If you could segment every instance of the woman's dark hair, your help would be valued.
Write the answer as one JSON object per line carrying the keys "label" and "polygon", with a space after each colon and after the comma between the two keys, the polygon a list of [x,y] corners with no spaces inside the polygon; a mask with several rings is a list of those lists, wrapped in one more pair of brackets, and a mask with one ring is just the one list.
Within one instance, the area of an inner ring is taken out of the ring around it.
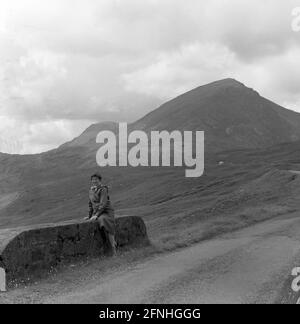
{"label": "woman's dark hair", "polygon": [[98,173],[96,173],[91,176],[91,180],[94,178],[98,178],[101,182],[102,178],[102,176]]}

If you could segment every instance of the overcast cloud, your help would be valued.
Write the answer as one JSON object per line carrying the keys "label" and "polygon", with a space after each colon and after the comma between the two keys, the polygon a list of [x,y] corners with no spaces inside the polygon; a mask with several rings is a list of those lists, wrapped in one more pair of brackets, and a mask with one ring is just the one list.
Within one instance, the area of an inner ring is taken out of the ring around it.
{"label": "overcast cloud", "polygon": [[292,9],[300,6],[300,0],[131,0],[0,0],[0,151],[12,153],[35,153],[53,148],[76,136],[92,123],[109,120],[120,121],[133,121],[159,106],[163,102],[190,89],[206,83],[227,77],[233,77],[258,91],[263,95],[280,104],[300,112],[300,33],[292,32]]}

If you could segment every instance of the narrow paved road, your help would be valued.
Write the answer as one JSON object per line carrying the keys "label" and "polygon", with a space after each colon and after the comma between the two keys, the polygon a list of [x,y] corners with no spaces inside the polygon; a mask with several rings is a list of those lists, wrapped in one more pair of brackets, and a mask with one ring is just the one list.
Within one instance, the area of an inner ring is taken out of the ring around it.
{"label": "narrow paved road", "polygon": [[107,275],[98,281],[89,283],[84,287],[54,298],[43,300],[43,302],[56,303],[271,303],[280,301],[284,289],[290,289],[286,284],[295,265],[300,266],[300,215],[295,214],[288,217],[269,221],[208,241],[169,254],[157,256],[130,268]]}

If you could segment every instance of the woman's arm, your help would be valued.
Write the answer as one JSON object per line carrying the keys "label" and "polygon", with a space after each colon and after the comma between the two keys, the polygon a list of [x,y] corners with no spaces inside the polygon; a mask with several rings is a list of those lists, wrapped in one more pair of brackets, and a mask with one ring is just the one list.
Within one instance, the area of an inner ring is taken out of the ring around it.
{"label": "woman's arm", "polygon": [[91,200],[89,200],[89,205],[88,203],[89,209],[89,218],[91,218],[93,214],[93,206]]}

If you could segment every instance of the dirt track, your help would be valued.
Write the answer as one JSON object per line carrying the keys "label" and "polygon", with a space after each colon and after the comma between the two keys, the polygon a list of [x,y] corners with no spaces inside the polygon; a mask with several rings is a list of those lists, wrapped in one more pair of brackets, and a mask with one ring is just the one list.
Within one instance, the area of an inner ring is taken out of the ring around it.
{"label": "dirt track", "polygon": [[44,297],[40,302],[59,303],[268,303],[281,302],[284,295],[290,294],[290,288],[289,281],[292,268],[296,265],[300,266],[300,216],[295,214],[288,217],[269,221],[208,241],[165,255],[159,255],[130,267],[96,279],[91,282],[85,283],[84,287],[75,287],[72,291],[62,295],[58,294],[50,298]]}

